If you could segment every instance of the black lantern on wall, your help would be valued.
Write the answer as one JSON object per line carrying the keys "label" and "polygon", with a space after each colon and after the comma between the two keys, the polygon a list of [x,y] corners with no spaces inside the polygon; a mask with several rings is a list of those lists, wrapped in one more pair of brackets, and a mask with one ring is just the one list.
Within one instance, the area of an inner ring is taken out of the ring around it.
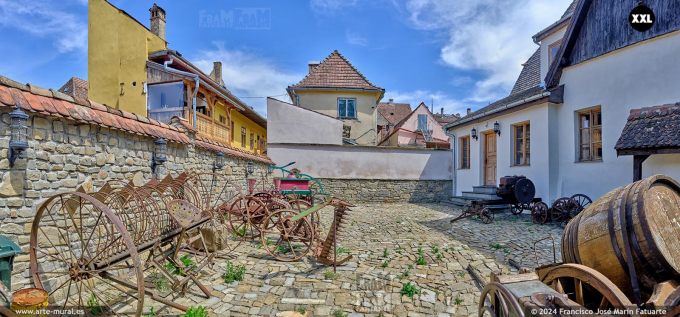
{"label": "black lantern on wall", "polygon": [[224,167],[225,163],[224,161],[225,159],[224,153],[220,152],[219,151],[216,155],[214,164],[213,165],[213,171],[220,170]]}
{"label": "black lantern on wall", "polygon": [[501,134],[500,125],[498,121],[496,121],[493,126],[494,127],[493,130],[496,134],[500,136]]}
{"label": "black lantern on wall", "polygon": [[153,142],[155,146],[153,154],[151,169],[155,173],[156,168],[162,164],[167,161],[167,142],[164,138],[160,138]]}
{"label": "black lantern on wall", "polygon": [[472,128],[471,133],[471,137],[476,140],[478,139],[477,129],[476,128]]}
{"label": "black lantern on wall", "polygon": [[10,114],[10,130],[9,153],[9,158],[10,166],[13,166],[16,159],[20,156],[22,152],[28,148],[27,135],[27,123],[29,116],[23,111],[17,107]]}

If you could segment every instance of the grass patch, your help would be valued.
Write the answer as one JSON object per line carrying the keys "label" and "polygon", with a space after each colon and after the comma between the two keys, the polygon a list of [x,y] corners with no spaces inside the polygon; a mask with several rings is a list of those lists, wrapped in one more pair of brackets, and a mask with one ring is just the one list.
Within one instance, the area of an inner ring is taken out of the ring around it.
{"label": "grass patch", "polygon": [[[154,288],[163,293],[170,289],[170,285],[169,281],[166,276],[159,272],[155,271],[151,273],[150,272],[149,277]],[[152,309],[153,311],[153,306]]]}
{"label": "grass patch", "polygon": [[388,249],[386,247],[383,251],[383,257],[387,258],[389,255]]}
{"label": "grass patch", "polygon": [[87,301],[86,306],[89,312],[93,315],[98,315],[103,313],[104,312],[104,308],[99,304],[98,300],[95,295],[91,293]]}
{"label": "grass patch", "polygon": [[420,294],[420,289],[415,285],[410,282],[407,282],[407,283],[403,285],[401,290],[400,293],[401,295],[405,295],[411,298],[413,298],[414,295],[419,294]]}
{"label": "grass patch", "polygon": [[223,275],[224,281],[227,283],[231,283],[235,281],[242,281],[244,275],[246,271],[246,269],[244,265],[235,265],[228,261],[227,264],[226,271]]}
{"label": "grass patch", "polygon": [[181,316],[184,317],[208,317],[208,313],[207,312],[203,306],[192,306],[187,309],[187,311]]}
{"label": "grass patch", "polygon": [[151,307],[149,312],[144,314],[143,313],[143,317],[155,317],[157,316],[155,311],[154,307]]}
{"label": "grass patch", "polygon": [[419,265],[427,265],[427,262],[424,257],[424,252],[421,246],[420,248],[419,246],[418,251],[418,257],[416,260],[416,264]]}
{"label": "grass patch", "polygon": [[343,247],[338,247],[336,250],[337,254],[350,254],[350,249]]}
{"label": "grass patch", "polygon": [[333,280],[337,277],[337,273],[329,269],[329,270],[324,271],[324,279],[329,280]]}
{"label": "grass patch", "polygon": [[347,315],[343,310],[339,309],[335,309],[332,313],[332,316],[335,317],[346,317]]}
{"label": "grass patch", "polygon": [[464,303],[463,299],[458,296],[456,296],[454,300],[454,305],[458,306]]}
{"label": "grass patch", "polygon": [[173,262],[168,261],[165,265],[166,270],[167,270],[173,274],[177,275],[184,276],[186,275],[186,271],[188,271],[194,268],[195,264],[193,260],[188,256],[190,255],[184,255],[178,259],[180,260],[180,261],[184,267],[185,268],[180,268],[176,266]]}
{"label": "grass patch", "polygon": [[386,268],[389,264],[389,259],[388,261],[387,259],[383,261],[381,265],[382,268]]}
{"label": "grass patch", "polygon": [[410,269],[408,269],[404,271],[399,275],[399,279],[402,279],[410,276]]}
{"label": "grass patch", "polygon": [[300,314],[304,315],[307,311],[307,307],[306,306],[302,306],[297,308],[294,310]]}

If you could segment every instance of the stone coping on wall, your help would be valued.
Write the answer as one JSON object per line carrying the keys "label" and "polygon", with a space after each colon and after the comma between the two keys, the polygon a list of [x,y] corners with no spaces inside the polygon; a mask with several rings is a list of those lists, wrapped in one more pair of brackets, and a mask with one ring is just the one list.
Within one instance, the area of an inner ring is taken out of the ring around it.
{"label": "stone coping on wall", "polygon": [[6,77],[0,75],[0,109],[5,108],[18,107],[30,113],[57,118],[65,118],[80,123],[96,125],[133,134],[155,138],[164,138],[170,141],[183,144],[193,143],[197,146],[206,149],[245,159],[253,160],[269,164],[273,162],[265,156],[251,154],[234,148],[230,146],[205,139],[192,141],[184,130],[149,118],[125,111],[111,108],[88,99],[84,99],[67,95],[52,89],[45,89],[29,84],[22,84]]}

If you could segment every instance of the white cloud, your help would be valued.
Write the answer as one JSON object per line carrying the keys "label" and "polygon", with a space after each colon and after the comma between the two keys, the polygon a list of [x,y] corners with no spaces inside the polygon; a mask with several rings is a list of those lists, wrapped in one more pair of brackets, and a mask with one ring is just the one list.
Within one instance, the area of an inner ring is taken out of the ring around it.
{"label": "white cloud", "polygon": [[[224,43],[216,42],[214,49],[199,51],[196,57],[191,61],[207,74],[211,73],[214,61],[222,61],[223,79],[227,88],[239,97],[259,97],[276,96],[277,99],[288,100],[285,89],[288,85],[293,84],[303,78],[304,74],[289,73],[278,68],[274,63],[267,59],[252,53],[240,50],[225,49]],[[262,114],[266,114],[266,98],[243,98],[241,99]]]}
{"label": "white cloud", "polygon": [[359,46],[368,46],[369,42],[367,38],[366,38],[360,34],[349,30],[346,30],[345,35],[346,40],[348,44]]}
{"label": "white cloud", "polygon": [[[63,5],[63,2],[53,1],[22,1],[0,0],[0,26],[7,28],[14,28],[38,37],[51,38],[57,50],[62,53],[74,51],[84,53],[87,51],[87,22],[86,18],[80,17],[73,13],[64,11],[60,4]],[[76,1],[77,5],[83,2]]]}
{"label": "white cloud", "polygon": [[390,98],[399,103],[409,103],[414,110],[422,101],[430,108],[434,102],[434,112],[439,112],[443,106],[445,114],[453,114],[457,113],[464,114],[469,105],[462,101],[453,98],[444,92],[439,91],[419,90],[409,91],[387,90],[381,102],[387,102]]}
{"label": "white cloud", "polygon": [[521,71],[521,64],[526,61],[537,47],[532,41],[531,36],[560,18],[562,14],[572,0],[460,0],[456,1],[438,0],[409,0],[406,7],[409,13],[409,21],[417,29],[445,32],[447,40],[441,49],[440,58],[445,64],[458,69],[479,71],[483,74],[482,79],[475,82],[475,88],[467,99],[478,102],[491,101],[507,94]]}

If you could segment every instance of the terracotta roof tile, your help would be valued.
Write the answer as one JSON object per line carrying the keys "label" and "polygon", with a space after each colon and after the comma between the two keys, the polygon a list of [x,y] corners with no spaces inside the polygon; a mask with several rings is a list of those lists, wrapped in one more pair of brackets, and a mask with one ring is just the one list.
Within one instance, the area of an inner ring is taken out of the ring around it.
{"label": "terracotta roof tile", "polygon": [[207,139],[197,135],[195,143],[197,147],[215,151],[222,152],[226,154],[244,159],[256,160],[266,164],[275,164],[268,156],[264,155],[257,155],[231,146],[226,144]]}
{"label": "terracotta roof tile", "polygon": [[50,116],[67,118],[78,122],[96,124],[110,128],[153,137],[164,137],[171,141],[182,143],[190,143],[190,138],[173,127],[153,121],[146,120],[128,112],[122,112],[82,98],[80,103],[71,102],[72,98],[58,98],[59,94],[34,86],[23,85],[5,77],[0,76],[0,107],[12,107],[17,105],[26,111],[31,112],[45,114]]}
{"label": "terracotta roof tile", "polygon": [[335,88],[350,88],[369,89],[382,90],[382,88],[376,86],[367,80],[365,76],[358,71],[349,61],[336,50],[335,50],[318,65],[311,69],[307,76],[298,83],[288,88],[292,89],[297,88],[324,88],[328,87]]}
{"label": "terracotta roof tile", "polygon": [[88,81],[84,80],[77,77],[71,77],[60,89],[59,87],[59,92],[63,93],[78,99],[87,99],[88,95]]}
{"label": "terracotta roof tile", "polygon": [[390,102],[386,103],[380,103],[377,110],[390,124],[395,125],[408,116],[412,111],[410,104],[406,103],[399,103]]}

